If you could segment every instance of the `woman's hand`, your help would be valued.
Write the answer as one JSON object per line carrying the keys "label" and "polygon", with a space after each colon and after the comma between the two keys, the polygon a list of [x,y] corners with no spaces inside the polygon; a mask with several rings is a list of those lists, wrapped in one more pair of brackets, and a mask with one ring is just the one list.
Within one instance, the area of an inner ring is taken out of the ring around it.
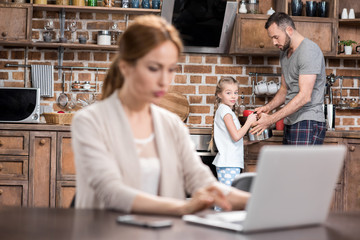
{"label": "woman's hand", "polygon": [[200,189],[194,194],[193,195],[191,199],[184,204],[183,208],[182,215],[195,213],[196,212],[209,208],[215,205],[216,205],[222,208],[223,210],[228,211],[232,209],[232,207],[230,203],[219,187],[215,185],[211,185],[207,187]]}

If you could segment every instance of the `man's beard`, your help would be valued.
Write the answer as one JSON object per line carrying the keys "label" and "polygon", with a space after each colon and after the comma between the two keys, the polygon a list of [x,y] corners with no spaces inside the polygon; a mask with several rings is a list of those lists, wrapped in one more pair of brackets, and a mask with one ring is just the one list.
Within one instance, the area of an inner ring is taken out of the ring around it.
{"label": "man's beard", "polygon": [[291,42],[291,40],[288,34],[286,32],[286,37],[284,45],[282,49],[279,50],[286,52],[285,51],[289,49]]}

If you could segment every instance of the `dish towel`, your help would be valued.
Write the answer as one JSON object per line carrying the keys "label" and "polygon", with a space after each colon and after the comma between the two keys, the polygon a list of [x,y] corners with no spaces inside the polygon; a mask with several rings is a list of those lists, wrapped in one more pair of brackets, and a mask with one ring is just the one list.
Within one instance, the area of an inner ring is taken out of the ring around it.
{"label": "dish towel", "polygon": [[53,97],[54,95],[54,81],[53,74],[54,70],[53,65],[31,65],[31,72],[32,86],[35,88],[39,88],[40,90],[40,96],[43,97]]}

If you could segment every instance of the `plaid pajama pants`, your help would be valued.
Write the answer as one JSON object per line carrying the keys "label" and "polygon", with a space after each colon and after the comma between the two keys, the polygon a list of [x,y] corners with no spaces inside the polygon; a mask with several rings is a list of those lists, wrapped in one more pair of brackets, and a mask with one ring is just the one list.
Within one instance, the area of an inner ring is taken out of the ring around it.
{"label": "plaid pajama pants", "polygon": [[305,120],[296,123],[292,125],[284,125],[284,130],[283,145],[319,145],[323,143],[325,137],[326,129],[326,122],[319,122],[311,120]]}

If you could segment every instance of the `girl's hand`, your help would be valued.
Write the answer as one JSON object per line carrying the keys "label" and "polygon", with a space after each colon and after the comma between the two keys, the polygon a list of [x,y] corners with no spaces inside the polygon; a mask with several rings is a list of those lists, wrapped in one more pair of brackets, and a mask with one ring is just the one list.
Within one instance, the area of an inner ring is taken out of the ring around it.
{"label": "girl's hand", "polygon": [[227,211],[232,209],[231,205],[228,201],[223,193],[220,188],[214,185],[212,185],[205,188],[200,189],[193,195],[191,199],[184,204],[182,208],[183,208],[182,213],[183,215],[187,214],[191,214],[211,207],[215,205],[216,205]]}
{"label": "girl's hand", "polygon": [[250,114],[247,118],[246,123],[250,124],[250,126],[254,125],[252,124],[257,121],[257,114],[255,113]]}

